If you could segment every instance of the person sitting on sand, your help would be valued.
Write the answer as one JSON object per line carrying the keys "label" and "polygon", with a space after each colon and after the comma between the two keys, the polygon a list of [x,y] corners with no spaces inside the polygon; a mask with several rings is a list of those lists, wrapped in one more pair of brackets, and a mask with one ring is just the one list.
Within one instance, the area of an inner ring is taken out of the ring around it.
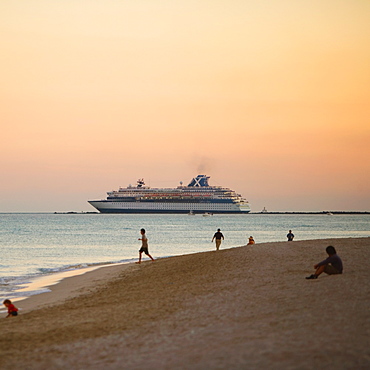
{"label": "person sitting on sand", "polygon": [[212,239],[212,244],[215,238],[216,240],[216,250],[219,250],[219,248],[221,244],[222,240],[224,240],[224,238],[223,234],[222,234],[220,229],[217,229],[217,231],[214,235]]}
{"label": "person sitting on sand", "polygon": [[142,245],[139,251],[139,260],[137,263],[141,264],[142,255],[143,251],[153,262],[154,260],[154,258],[149,254],[148,247],[148,240],[145,234],[145,229],[142,228],[140,232],[141,232],[142,237],[137,240],[142,240]]}
{"label": "person sitting on sand", "polygon": [[289,233],[287,235],[288,241],[293,241],[294,237],[294,233],[293,235],[292,230],[289,230]]}
{"label": "person sitting on sand", "polygon": [[17,316],[18,314],[18,310],[12,303],[9,299],[5,299],[7,300],[4,300],[3,304],[7,307],[8,311],[8,316],[7,314],[6,318],[13,316]]}
{"label": "person sitting on sand", "polygon": [[329,256],[329,257],[314,266],[316,270],[316,272],[308,277],[305,278],[308,279],[317,279],[320,274],[324,272],[329,275],[338,274],[342,274],[343,270],[343,266],[341,258],[336,254],[336,249],[332,246],[327,246],[326,251]]}
{"label": "person sitting on sand", "polygon": [[249,240],[247,245],[251,245],[255,244],[255,243],[254,239],[251,235],[248,240]]}

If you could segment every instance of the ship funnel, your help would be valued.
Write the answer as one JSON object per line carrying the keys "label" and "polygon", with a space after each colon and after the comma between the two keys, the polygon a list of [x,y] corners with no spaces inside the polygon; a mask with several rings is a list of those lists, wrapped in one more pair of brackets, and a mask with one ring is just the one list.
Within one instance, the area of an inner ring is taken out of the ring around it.
{"label": "ship funnel", "polygon": [[209,187],[208,180],[210,177],[205,175],[198,175],[197,177],[192,179],[192,180],[188,185],[188,187]]}

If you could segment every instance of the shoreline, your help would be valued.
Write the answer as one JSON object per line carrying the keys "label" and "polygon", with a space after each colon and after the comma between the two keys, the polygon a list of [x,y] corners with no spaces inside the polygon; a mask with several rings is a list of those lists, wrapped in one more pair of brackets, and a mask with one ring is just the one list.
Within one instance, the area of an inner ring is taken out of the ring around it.
{"label": "shoreline", "polygon": [[[97,285],[99,285],[99,281],[104,281],[114,277],[116,273],[127,266],[127,269],[134,262],[123,262],[86,267],[79,269],[64,271],[45,276],[40,276],[34,279],[26,288],[22,289],[25,292],[39,289],[44,291],[32,295],[11,299],[20,310],[20,314],[28,312],[41,307],[56,304],[67,299],[79,296],[86,290],[92,289]],[[5,307],[0,309],[0,319],[6,316]],[[97,271],[103,269],[105,271]]]}
{"label": "shoreline", "polygon": [[[89,272],[100,268],[131,263],[132,262],[107,262],[103,263],[97,263],[82,267],[78,268],[74,268],[52,272],[47,274],[42,274],[26,277],[29,282],[23,283],[25,287],[20,288],[11,292],[6,298],[11,299],[12,302],[17,302],[25,300],[37,295],[46,293],[50,292],[50,288],[55,285],[67,278],[82,275]],[[11,297],[12,294],[17,294],[17,297]],[[26,293],[25,296],[21,294]],[[22,276],[17,277],[21,278]]]}
{"label": "shoreline", "polygon": [[[30,275],[20,275],[16,277],[20,282],[15,284],[23,286],[9,292],[9,294],[5,294],[5,292],[1,292],[3,299],[9,299],[13,302],[19,302],[37,295],[51,292],[50,291],[50,287],[57,284],[66,278],[77,276],[84,274],[99,268],[127,264],[133,262],[124,260],[121,262],[97,262],[81,267],[76,267],[63,268],[58,271],[54,271],[47,273],[42,273]],[[0,306],[0,317],[3,312]]]}
{"label": "shoreline", "polygon": [[[17,318],[0,319],[0,328],[4,334],[0,340],[0,369],[8,369],[16,367],[31,369],[69,368],[74,369],[120,369],[124,362],[127,369],[148,368],[172,369],[241,368],[307,369],[327,366],[343,369],[357,368],[364,369],[370,365],[370,351],[368,347],[370,292],[370,237],[308,240],[289,242],[273,242],[157,259],[155,262],[145,261],[140,265],[133,263],[115,266],[104,266],[78,276],[66,278],[51,287],[52,291],[27,298],[18,305],[22,310]],[[313,272],[313,265],[326,257],[325,246],[333,244],[344,263],[344,275],[322,276],[313,281],[304,278]]]}

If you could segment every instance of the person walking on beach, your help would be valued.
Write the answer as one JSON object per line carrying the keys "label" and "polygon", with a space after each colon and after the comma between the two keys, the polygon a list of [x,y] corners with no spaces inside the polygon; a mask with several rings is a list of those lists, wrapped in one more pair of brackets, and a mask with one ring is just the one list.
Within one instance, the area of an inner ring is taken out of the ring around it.
{"label": "person walking on beach", "polygon": [[12,303],[9,299],[7,299],[3,301],[3,304],[7,307],[8,311],[8,316],[7,314],[6,318],[13,316],[17,316],[18,314],[18,310]]}
{"label": "person walking on beach", "polygon": [[292,230],[289,230],[289,233],[287,235],[288,241],[293,241],[294,237],[294,233],[293,235]]}
{"label": "person walking on beach", "polygon": [[315,273],[305,278],[308,279],[317,279],[320,274],[324,272],[329,275],[338,274],[342,274],[343,270],[343,266],[341,258],[337,255],[335,248],[332,246],[327,246],[326,251],[329,256],[329,257],[314,266],[315,270],[316,269]]}
{"label": "person walking on beach", "polygon": [[216,250],[219,250],[219,248],[221,244],[222,240],[224,240],[224,238],[223,234],[222,234],[220,229],[217,229],[217,231],[214,235],[212,239],[212,244],[215,239],[216,241]]}
{"label": "person walking on beach", "polygon": [[255,244],[255,242],[253,236],[250,236],[248,239],[248,244],[246,245],[251,245]]}
{"label": "person walking on beach", "polygon": [[149,254],[148,247],[148,240],[145,234],[145,229],[142,228],[140,232],[142,237],[137,240],[142,240],[142,245],[139,251],[139,261],[136,263],[140,264],[141,263],[142,255],[143,251],[153,262],[154,260],[154,258]]}

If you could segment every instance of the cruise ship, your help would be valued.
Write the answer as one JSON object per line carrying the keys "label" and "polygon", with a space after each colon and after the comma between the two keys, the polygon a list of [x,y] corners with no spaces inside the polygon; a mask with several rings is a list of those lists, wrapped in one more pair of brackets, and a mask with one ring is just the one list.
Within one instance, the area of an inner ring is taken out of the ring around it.
{"label": "cruise ship", "polygon": [[242,196],[231,189],[219,186],[211,186],[208,184],[209,176],[203,175],[198,175],[185,187],[180,181],[180,186],[173,188],[153,188],[146,186],[143,179],[138,180],[136,186],[130,186],[113,191],[107,193],[108,199],[87,201],[101,213],[186,213],[190,214],[201,213],[246,213],[250,212],[250,207],[248,202]]}

